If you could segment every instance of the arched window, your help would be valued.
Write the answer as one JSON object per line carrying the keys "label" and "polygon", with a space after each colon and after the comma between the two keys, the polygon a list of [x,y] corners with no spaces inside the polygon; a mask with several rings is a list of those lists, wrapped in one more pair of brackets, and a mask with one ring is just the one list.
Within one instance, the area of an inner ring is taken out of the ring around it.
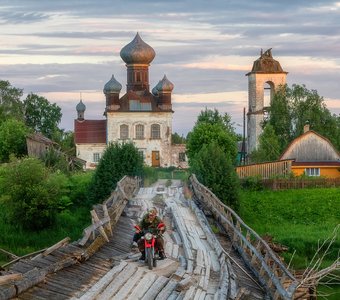
{"label": "arched window", "polygon": [[136,139],[144,139],[144,125],[139,124],[138,125],[137,124],[135,128],[136,130]]}
{"label": "arched window", "polygon": [[160,139],[160,125],[158,124],[152,124],[151,127],[151,139]]}
{"label": "arched window", "polygon": [[129,138],[128,129],[128,125],[122,124],[124,125],[120,125],[120,139],[127,139]]}

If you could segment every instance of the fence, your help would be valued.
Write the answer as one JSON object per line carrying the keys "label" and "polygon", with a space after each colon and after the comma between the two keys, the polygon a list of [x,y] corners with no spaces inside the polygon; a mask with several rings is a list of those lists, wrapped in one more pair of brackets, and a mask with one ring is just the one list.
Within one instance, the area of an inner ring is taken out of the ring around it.
{"label": "fence", "polygon": [[195,174],[190,177],[191,187],[197,200],[206,208],[210,210],[214,216],[224,228],[231,238],[233,245],[238,251],[248,266],[253,272],[263,286],[265,286],[273,300],[282,299],[288,300],[292,299],[299,283],[279,259],[264,240],[254,231],[244,223],[242,219],[230,208],[222,203],[210,190],[197,181]]}
{"label": "fence", "polygon": [[289,178],[285,179],[263,179],[262,182],[263,186],[270,189],[275,190],[291,189],[314,188],[321,188],[340,187],[340,178],[314,178],[310,179],[300,178]]}
{"label": "fence", "polygon": [[270,178],[274,176],[286,176],[290,174],[291,172],[292,160],[283,160],[281,161],[271,162],[255,164],[243,166],[239,166],[235,169],[240,179],[247,177],[254,177],[259,176],[262,178]]}

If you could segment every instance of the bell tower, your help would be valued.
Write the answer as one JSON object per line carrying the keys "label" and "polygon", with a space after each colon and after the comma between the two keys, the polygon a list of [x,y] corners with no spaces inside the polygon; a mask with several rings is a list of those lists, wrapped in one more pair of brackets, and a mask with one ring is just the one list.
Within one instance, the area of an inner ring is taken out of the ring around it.
{"label": "bell tower", "polygon": [[279,62],[272,58],[271,48],[263,52],[261,48],[260,56],[253,64],[251,72],[247,73],[248,79],[248,101],[247,124],[247,133],[248,153],[250,153],[258,147],[258,140],[259,136],[262,132],[262,128],[261,126],[268,108],[270,106],[271,100],[274,95],[276,89],[281,85],[286,84],[286,77],[288,73],[283,70]]}

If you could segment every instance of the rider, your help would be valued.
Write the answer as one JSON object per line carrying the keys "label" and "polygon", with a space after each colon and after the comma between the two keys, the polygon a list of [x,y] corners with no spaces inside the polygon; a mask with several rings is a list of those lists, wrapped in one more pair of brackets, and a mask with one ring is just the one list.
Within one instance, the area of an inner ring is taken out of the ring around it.
{"label": "rider", "polygon": [[[166,230],[165,225],[158,229],[158,225],[163,222],[157,215],[157,210],[154,206],[144,215],[140,223],[139,222],[139,226],[141,230],[136,229],[133,239],[134,242],[137,242],[139,250],[140,251],[142,255],[141,254],[140,260],[145,260],[145,256],[144,241],[140,238],[144,235],[143,230],[147,230],[150,229],[155,232],[158,230],[158,231],[162,233]],[[155,248],[157,248],[159,252],[159,258],[161,259],[165,259],[166,257],[164,251],[164,241],[161,235],[157,235],[155,242]]]}

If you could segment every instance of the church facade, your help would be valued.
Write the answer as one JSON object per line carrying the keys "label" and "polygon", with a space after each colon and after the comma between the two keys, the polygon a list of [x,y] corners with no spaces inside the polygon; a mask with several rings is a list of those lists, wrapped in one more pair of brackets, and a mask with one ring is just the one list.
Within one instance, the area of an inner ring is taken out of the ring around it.
{"label": "church facade", "polygon": [[120,97],[122,86],[113,76],[105,85],[103,90],[106,100],[104,113],[106,120],[85,120],[85,113],[86,107],[81,100],[76,107],[78,116],[74,123],[75,140],[77,157],[86,161],[86,168],[94,168],[99,161],[108,144],[112,142],[125,142],[132,141],[138,149],[143,158],[146,165],[156,167],[168,167],[172,166],[184,168],[188,167],[185,154],[185,145],[171,145],[172,127],[172,114],[173,114],[171,97],[174,86],[165,75],[151,91],[149,83],[149,66],[155,56],[155,52],[153,48],[143,41],[138,33],[131,42],[121,49],[120,56],[126,64],[127,72],[127,86],[126,93]]}

